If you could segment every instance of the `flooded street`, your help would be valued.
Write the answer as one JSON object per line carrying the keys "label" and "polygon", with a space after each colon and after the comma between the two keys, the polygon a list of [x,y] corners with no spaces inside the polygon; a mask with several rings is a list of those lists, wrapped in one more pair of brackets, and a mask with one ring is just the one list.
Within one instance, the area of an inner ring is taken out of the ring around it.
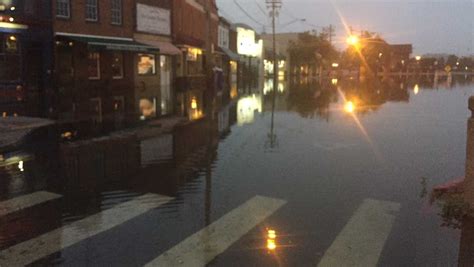
{"label": "flooded street", "polygon": [[228,104],[217,107],[212,120],[206,118],[180,125],[172,131],[144,139],[127,133],[73,141],[42,141],[29,145],[23,150],[0,155],[0,266],[34,265],[105,266],[319,266],[348,266],[354,258],[360,266],[445,266],[473,264],[471,243],[473,233],[445,223],[448,212],[437,200],[430,204],[430,196],[434,187],[464,176],[466,159],[466,129],[469,116],[468,99],[474,92],[473,76],[459,76],[451,78],[422,77],[418,79],[396,78],[375,82],[332,79],[321,84],[302,81],[281,83],[272,106],[273,87],[271,81],[258,89],[240,88],[238,97]]}

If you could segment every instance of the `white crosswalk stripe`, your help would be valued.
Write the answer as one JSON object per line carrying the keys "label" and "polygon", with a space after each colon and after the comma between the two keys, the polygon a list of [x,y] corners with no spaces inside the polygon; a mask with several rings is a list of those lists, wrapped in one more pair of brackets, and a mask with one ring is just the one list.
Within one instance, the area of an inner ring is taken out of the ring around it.
{"label": "white crosswalk stripe", "polygon": [[395,219],[400,207],[399,203],[369,199],[366,198],[326,252],[318,265],[319,267],[346,266],[362,266],[367,267],[376,266],[386,241],[391,231]]}
{"label": "white crosswalk stripe", "polygon": [[204,266],[228,248],[245,234],[264,220],[284,205],[287,201],[260,196],[256,196],[200,231],[192,235],[177,245],[150,262],[145,266],[158,266],[162,267],[169,266],[189,266],[195,267]]}
{"label": "white crosswalk stripe", "polygon": [[11,247],[0,252],[0,266],[23,266],[34,262],[42,258],[80,242],[88,238],[106,231],[114,227],[124,223],[150,210],[158,207],[172,200],[172,198],[154,194],[147,194],[91,216],[54,230],[32,239]]}
{"label": "white crosswalk stripe", "polygon": [[0,217],[28,208],[50,201],[63,197],[61,195],[49,192],[43,191],[39,191],[34,193],[21,196],[0,202]]}

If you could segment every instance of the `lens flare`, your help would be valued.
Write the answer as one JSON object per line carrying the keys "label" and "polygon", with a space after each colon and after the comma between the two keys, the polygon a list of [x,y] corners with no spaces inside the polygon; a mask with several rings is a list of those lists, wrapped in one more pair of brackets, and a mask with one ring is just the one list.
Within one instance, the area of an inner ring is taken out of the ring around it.
{"label": "lens flare", "polygon": [[353,102],[351,101],[347,101],[349,102],[346,102],[344,106],[344,110],[348,113],[353,113],[355,110],[355,106]]}

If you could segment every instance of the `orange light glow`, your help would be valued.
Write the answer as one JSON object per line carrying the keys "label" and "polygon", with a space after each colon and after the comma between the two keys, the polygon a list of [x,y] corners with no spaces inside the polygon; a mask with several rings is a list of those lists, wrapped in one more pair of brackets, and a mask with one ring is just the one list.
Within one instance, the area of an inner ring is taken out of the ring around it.
{"label": "orange light glow", "polygon": [[347,42],[349,45],[353,45],[354,46],[358,44],[359,42],[359,38],[357,36],[353,35],[352,35],[347,38]]}
{"label": "orange light glow", "polygon": [[267,249],[272,251],[276,249],[277,248],[276,241],[272,239],[267,239]]}
{"label": "orange light glow", "polygon": [[197,109],[197,101],[194,97],[191,101],[191,108],[193,109]]}
{"label": "orange light glow", "polygon": [[351,101],[347,101],[349,102],[346,102],[344,106],[344,110],[348,113],[353,113],[355,110],[355,106],[353,102]]}
{"label": "orange light glow", "polygon": [[268,230],[268,238],[271,239],[275,239],[276,237],[276,231],[274,230]]}

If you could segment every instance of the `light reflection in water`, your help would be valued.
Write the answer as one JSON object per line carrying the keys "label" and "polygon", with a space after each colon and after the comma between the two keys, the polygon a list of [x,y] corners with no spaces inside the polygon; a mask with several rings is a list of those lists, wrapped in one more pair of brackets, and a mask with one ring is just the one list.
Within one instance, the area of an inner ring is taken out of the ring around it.
{"label": "light reflection in water", "polygon": [[267,231],[267,235],[266,246],[269,251],[273,251],[277,248],[277,244],[276,239],[277,238],[276,231],[272,229],[268,229]]}
{"label": "light reflection in water", "polygon": [[417,84],[415,84],[414,89],[414,93],[416,96],[419,92],[419,85]]}

